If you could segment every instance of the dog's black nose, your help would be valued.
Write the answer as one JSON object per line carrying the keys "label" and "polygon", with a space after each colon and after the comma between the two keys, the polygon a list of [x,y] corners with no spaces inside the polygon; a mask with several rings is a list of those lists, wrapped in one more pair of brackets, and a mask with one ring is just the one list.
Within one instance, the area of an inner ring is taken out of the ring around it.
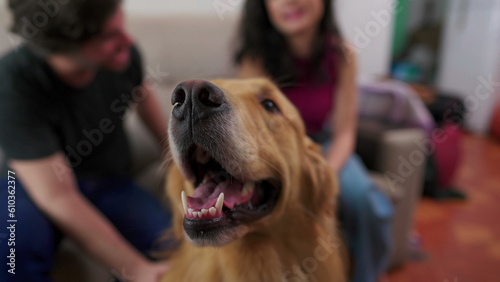
{"label": "dog's black nose", "polygon": [[215,85],[207,81],[201,80],[189,80],[181,83],[174,89],[171,99],[172,105],[174,106],[172,112],[174,118],[180,121],[187,119],[192,119],[193,122],[207,118],[215,113],[221,112],[227,110],[226,100],[223,91]]}

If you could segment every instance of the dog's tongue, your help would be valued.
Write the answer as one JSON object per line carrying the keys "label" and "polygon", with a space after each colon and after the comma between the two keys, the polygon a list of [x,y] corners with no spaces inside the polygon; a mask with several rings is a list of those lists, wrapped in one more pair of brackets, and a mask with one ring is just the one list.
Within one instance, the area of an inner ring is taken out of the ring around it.
{"label": "dog's tongue", "polygon": [[244,197],[241,194],[243,184],[236,180],[232,180],[228,181],[225,181],[218,184],[212,181],[201,185],[195,189],[194,195],[191,197],[187,197],[187,207],[195,210],[208,209],[214,206],[220,194],[224,192],[224,205],[231,209],[235,206],[234,205],[242,203],[248,200],[248,195]]}

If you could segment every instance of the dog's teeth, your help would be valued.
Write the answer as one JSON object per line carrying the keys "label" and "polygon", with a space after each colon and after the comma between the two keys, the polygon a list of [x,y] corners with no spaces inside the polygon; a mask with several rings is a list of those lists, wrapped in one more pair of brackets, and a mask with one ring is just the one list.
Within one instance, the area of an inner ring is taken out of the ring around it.
{"label": "dog's teeth", "polygon": [[220,194],[215,205],[216,210],[220,212],[221,214],[222,212],[222,211],[224,200],[224,193],[220,193]]}
{"label": "dog's teeth", "polygon": [[202,218],[202,212],[198,212],[198,217],[201,218]]}
{"label": "dog's teeth", "polygon": [[207,215],[209,211],[206,209],[202,209],[201,211],[203,216]]}
{"label": "dog's teeth", "polygon": [[188,211],[188,215],[192,216],[193,214],[193,209],[189,208]]}
{"label": "dog's teeth", "polygon": [[215,207],[211,207],[209,210],[210,215],[214,216],[216,213],[217,209]]}
{"label": "dog's teeth", "polygon": [[251,192],[252,192],[255,187],[255,183],[253,182],[246,182],[244,185],[244,186],[241,192],[241,196],[245,196],[249,194]]}
{"label": "dog's teeth", "polygon": [[188,209],[187,208],[187,197],[184,191],[182,191],[181,194],[181,198],[182,204],[184,211],[184,213],[187,213]]}
{"label": "dog's teeth", "polygon": [[211,177],[207,174],[206,174],[203,179],[202,182],[202,184],[204,184],[208,182],[209,180],[210,182]]}
{"label": "dog's teeth", "polygon": [[243,197],[247,195],[249,191],[248,190],[248,182],[246,182],[243,187],[243,189],[242,189],[240,194],[242,195],[240,196],[244,196]]}

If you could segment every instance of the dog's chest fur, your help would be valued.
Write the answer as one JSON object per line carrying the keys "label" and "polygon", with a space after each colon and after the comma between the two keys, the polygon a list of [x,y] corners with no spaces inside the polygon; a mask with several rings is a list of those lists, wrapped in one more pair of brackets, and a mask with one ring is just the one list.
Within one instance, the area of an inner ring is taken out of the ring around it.
{"label": "dog's chest fur", "polygon": [[[332,242],[331,238],[339,238],[315,226],[302,226],[298,225],[290,231],[289,237],[284,234],[277,234],[273,237],[256,234],[248,235],[235,242],[223,247],[195,247],[185,240],[177,253],[178,257],[174,255],[172,262],[172,267],[162,281],[182,281],[189,282],[193,281],[216,282],[256,282],[315,281],[320,282],[325,281],[345,281],[344,272],[339,270],[344,269],[341,258],[342,252],[339,242]],[[315,232],[304,232],[304,230],[315,230]]]}

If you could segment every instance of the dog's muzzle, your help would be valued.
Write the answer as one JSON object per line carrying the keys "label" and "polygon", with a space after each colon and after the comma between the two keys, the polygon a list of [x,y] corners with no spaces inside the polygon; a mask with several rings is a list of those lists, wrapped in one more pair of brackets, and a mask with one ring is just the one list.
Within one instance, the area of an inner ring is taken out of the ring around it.
{"label": "dog's muzzle", "polygon": [[208,81],[193,80],[180,83],[174,91],[171,99],[173,106],[169,129],[169,139],[173,156],[176,163],[185,177],[192,182],[195,188],[194,195],[188,196],[183,191],[181,197],[185,214],[184,228],[189,237],[196,243],[200,245],[216,245],[228,242],[219,238],[230,238],[229,231],[239,226],[259,219],[269,214],[275,205],[279,194],[279,185],[274,181],[263,179],[256,181],[247,181],[245,176],[240,174],[244,161],[236,157],[240,151],[236,130],[238,126],[236,122],[235,113],[222,89]]}

